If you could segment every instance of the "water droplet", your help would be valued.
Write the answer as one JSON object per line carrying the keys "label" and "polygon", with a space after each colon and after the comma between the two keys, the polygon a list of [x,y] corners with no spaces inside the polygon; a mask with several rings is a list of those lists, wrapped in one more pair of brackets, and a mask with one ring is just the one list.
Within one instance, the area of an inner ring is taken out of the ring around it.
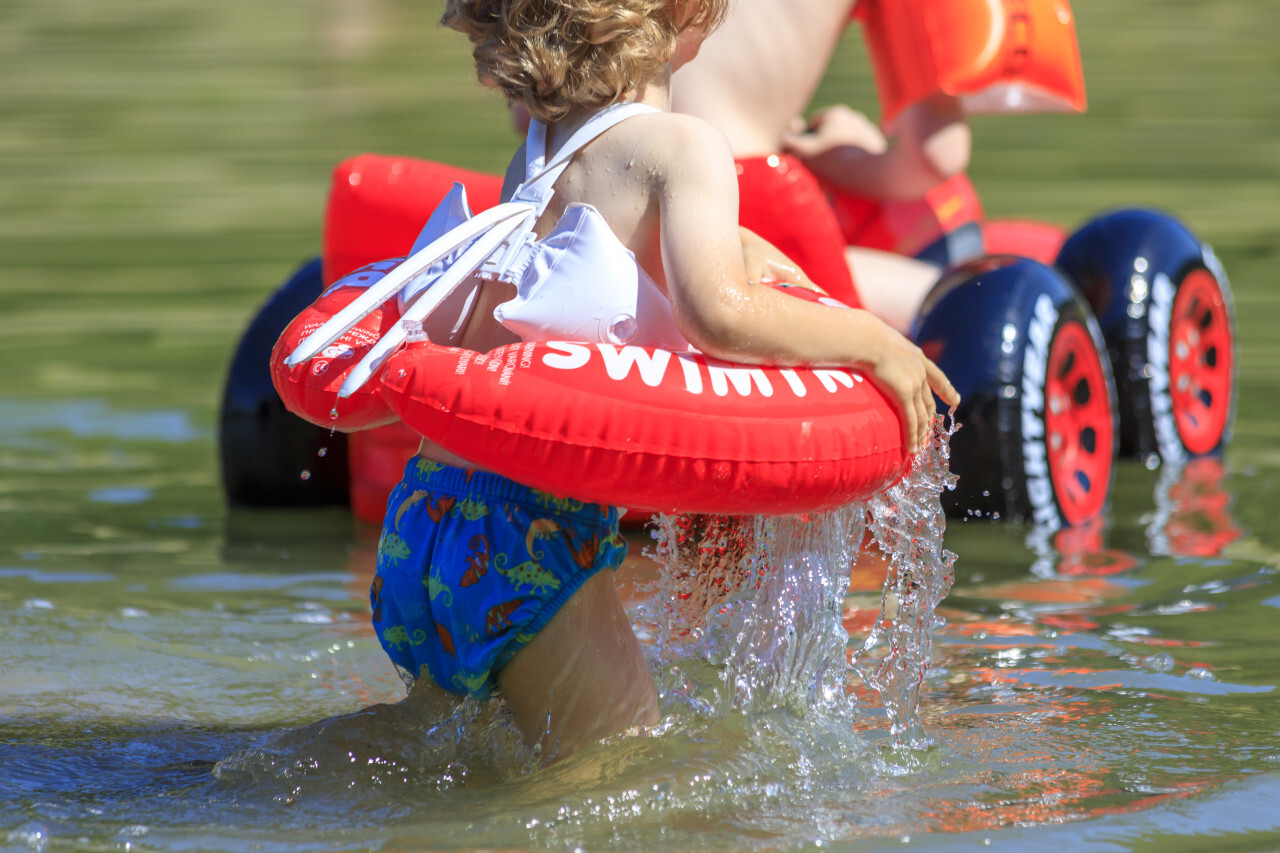
{"label": "water droplet", "polygon": [[322,447],[317,450],[317,456],[322,458],[327,455],[327,448]]}
{"label": "water droplet", "polygon": [[331,420],[337,420],[339,416],[336,406],[329,412]]}
{"label": "water droplet", "polygon": [[311,478],[311,473],[309,470],[305,469],[301,471],[300,478],[301,480],[306,481]]}

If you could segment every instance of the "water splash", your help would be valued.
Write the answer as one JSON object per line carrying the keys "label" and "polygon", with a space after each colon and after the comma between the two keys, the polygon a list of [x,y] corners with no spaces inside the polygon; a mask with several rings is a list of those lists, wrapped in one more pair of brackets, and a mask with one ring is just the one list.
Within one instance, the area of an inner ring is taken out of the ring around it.
{"label": "water splash", "polygon": [[849,565],[863,530],[859,508],[851,507],[824,513],[777,517],[660,516],[655,536],[658,542],[656,556],[664,568],[646,605],[648,621],[656,627],[655,660],[663,701],[709,716],[721,716],[733,710],[752,712],[786,708],[798,713],[845,708],[846,634],[842,620],[842,601],[849,582]]}
{"label": "water splash", "polygon": [[953,584],[956,555],[942,547],[946,519],[939,500],[943,489],[953,489],[957,478],[949,470],[949,439],[958,427],[953,421],[936,425],[930,445],[915,456],[912,472],[899,483],[868,501],[868,530],[892,565],[885,581],[880,612],[862,646],[853,655],[852,666],[865,681],[879,692],[889,721],[894,747],[922,748],[930,745],[919,719],[919,689],[931,665],[933,632],[943,624],[935,610]]}
{"label": "water splash", "polygon": [[778,517],[683,515],[657,517],[654,556],[663,569],[640,612],[640,624],[654,637],[653,664],[665,704],[712,716],[786,708],[798,713],[849,716],[854,710],[847,689],[849,635],[842,619],[843,601],[850,584],[850,571],[867,535],[889,559],[881,610],[864,643],[853,655],[853,669],[881,695],[895,746],[924,747],[928,742],[919,723],[919,688],[930,666],[936,607],[952,586],[955,555],[941,547],[946,524],[939,494],[956,481],[948,469],[950,436],[956,427],[939,425],[929,446],[914,458],[912,470],[899,484],[867,500],[826,512]]}

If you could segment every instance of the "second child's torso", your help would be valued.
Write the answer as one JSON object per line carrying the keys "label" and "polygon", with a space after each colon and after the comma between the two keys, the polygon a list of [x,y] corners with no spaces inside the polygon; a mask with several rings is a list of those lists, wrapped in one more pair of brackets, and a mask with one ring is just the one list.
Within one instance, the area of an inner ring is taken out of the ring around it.
{"label": "second child's torso", "polygon": [[836,46],[846,29],[856,0],[737,0],[726,22],[703,43],[697,57],[673,75],[673,111],[701,117],[726,133],[736,157],[762,156],[781,152],[783,135],[792,119],[804,113],[824,76]]}

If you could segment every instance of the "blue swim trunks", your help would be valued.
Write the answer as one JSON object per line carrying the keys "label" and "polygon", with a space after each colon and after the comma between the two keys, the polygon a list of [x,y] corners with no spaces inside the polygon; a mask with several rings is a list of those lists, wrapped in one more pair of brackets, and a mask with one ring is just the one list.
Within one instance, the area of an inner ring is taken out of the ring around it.
{"label": "blue swim trunks", "polygon": [[537,634],[589,577],[603,569],[617,569],[628,549],[618,530],[618,508],[559,498],[495,474],[451,467],[415,457],[407,463],[404,478],[391,494],[378,547],[376,575],[371,588],[374,627],[385,650],[397,666],[415,678],[428,675],[438,686],[455,693],[486,699],[495,685],[494,675]]}

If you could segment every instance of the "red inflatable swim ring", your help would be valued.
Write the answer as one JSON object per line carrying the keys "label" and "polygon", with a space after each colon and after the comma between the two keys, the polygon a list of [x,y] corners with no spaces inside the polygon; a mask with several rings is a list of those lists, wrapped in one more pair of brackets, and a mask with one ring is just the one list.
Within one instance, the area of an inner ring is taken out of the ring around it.
{"label": "red inflatable swim ring", "polygon": [[382,304],[327,346],[314,358],[296,365],[288,365],[285,360],[302,342],[402,262],[402,257],[368,265],[348,275],[326,289],[318,299],[291,322],[277,340],[271,355],[271,369],[273,382],[286,408],[303,419],[320,426],[352,431],[394,423],[397,419],[379,393],[376,384],[366,385],[350,396],[341,397],[337,394],[350,372],[379,340],[400,321],[400,312],[394,299]]}
{"label": "red inflatable swim ring", "polygon": [[550,341],[516,343],[483,353],[416,342],[388,358],[381,375],[383,395],[406,424],[440,446],[487,469],[553,494],[652,512],[700,512],[724,514],[783,514],[826,509],[864,498],[898,481],[909,462],[901,442],[899,417],[881,392],[855,371],[744,366],[725,363],[698,354],[607,344]]}
{"label": "red inflatable swim ring", "polygon": [[[441,301],[462,274],[449,269],[396,323],[392,307],[372,308],[405,280],[436,251],[428,247],[408,261],[395,260],[370,275],[377,287],[357,287],[340,281],[292,323],[272,353],[273,378],[290,408],[311,421],[347,430],[382,421],[389,411],[421,435],[474,464],[559,496],[655,512],[703,512],[725,514],[783,514],[826,509],[865,497],[897,481],[907,466],[898,416],[885,396],[854,370],[731,365],[696,353],[620,345],[556,341],[515,343],[484,353],[405,338],[407,325]],[[333,341],[349,341],[357,330],[365,363],[323,370],[320,385],[313,366],[332,359]],[[473,243],[455,265],[461,271],[468,255],[486,256],[501,235],[496,230]],[[806,290],[785,288],[798,297],[833,302]],[[373,328],[389,326],[380,340],[369,343]],[[318,329],[298,343],[304,329]]]}

